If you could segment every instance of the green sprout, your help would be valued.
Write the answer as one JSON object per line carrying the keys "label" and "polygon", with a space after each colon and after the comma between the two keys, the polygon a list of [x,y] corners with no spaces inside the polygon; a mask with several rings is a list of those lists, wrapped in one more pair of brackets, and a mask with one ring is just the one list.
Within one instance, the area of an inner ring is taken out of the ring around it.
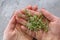
{"label": "green sprout", "polygon": [[[24,10],[25,12],[25,14],[28,19],[27,20],[28,23],[25,25],[29,30],[33,31],[37,31],[42,30],[46,32],[48,31],[48,20],[41,14],[43,13],[40,13],[40,16],[36,15],[37,14],[32,15],[30,11],[26,9]],[[46,20],[44,23],[43,21],[44,17]]]}

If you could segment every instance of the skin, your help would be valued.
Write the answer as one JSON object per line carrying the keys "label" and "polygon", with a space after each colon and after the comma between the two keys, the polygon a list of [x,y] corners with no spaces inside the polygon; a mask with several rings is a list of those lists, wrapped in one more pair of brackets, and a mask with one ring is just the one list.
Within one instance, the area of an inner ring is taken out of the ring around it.
{"label": "skin", "polygon": [[[27,35],[29,38],[25,38],[29,40],[32,40],[32,37],[35,37],[36,39],[38,39],[38,40],[59,40],[59,37],[60,37],[60,31],[59,30],[60,30],[60,18],[57,17],[47,11],[47,10],[43,9],[40,10],[40,12],[42,12],[44,16],[51,22],[49,22],[49,29],[47,33],[44,32],[42,30],[39,31],[39,34],[37,36],[35,36],[36,34],[35,33],[28,30],[26,27],[17,23],[17,20],[19,23],[21,23],[21,20],[24,23],[25,19],[19,18],[15,16],[19,13],[24,13],[24,11],[23,10],[15,12],[11,19],[9,22],[4,32],[3,40],[17,40],[17,31],[16,28],[18,29],[18,28],[20,29],[21,28],[21,30],[23,33],[27,33],[25,35]],[[30,4],[27,8],[28,10],[30,10],[32,13],[34,12],[34,13],[37,13],[38,14],[38,11],[37,11],[38,10],[38,7],[37,6],[32,7]],[[29,32],[31,32],[29,33]],[[22,20],[23,20],[23,21]],[[19,31],[20,31],[20,30]],[[19,32],[20,33],[20,32]],[[19,35],[19,34],[18,34]],[[23,39],[22,40],[23,40]]]}
{"label": "skin", "polygon": [[42,40],[60,40],[60,30],[59,32],[60,28],[60,20],[59,22],[60,18],[57,17],[50,13],[44,9],[41,10],[41,11],[46,18],[50,21],[49,26],[49,28],[48,33],[43,33]]}
{"label": "skin", "polygon": [[[15,11],[12,16],[7,26],[4,31],[3,40],[33,40],[31,39],[33,38],[28,35],[23,33],[20,28],[22,26],[23,28],[23,25],[18,24],[16,21],[16,15],[20,12],[24,13],[23,12],[22,10],[17,10],[19,11]],[[26,9],[30,9],[32,7],[30,5],[26,7]],[[35,6],[34,10],[38,9],[37,8],[35,5],[34,8]],[[17,37],[18,35],[18,39]],[[18,29],[19,29],[19,30],[18,31]],[[23,34],[24,34],[24,35],[23,36]],[[22,37],[22,38],[21,39],[21,37]]]}
{"label": "skin", "polygon": [[[59,22],[60,18],[58,17],[57,17],[49,12],[43,8],[40,10],[40,13],[41,11],[43,15],[50,21],[49,24],[49,28],[47,33],[42,31],[43,30],[40,30],[38,35],[36,34],[34,34],[38,36],[34,36],[33,33],[31,31],[30,33],[26,31],[29,30],[24,27],[26,26],[21,27],[22,30],[29,35],[33,37],[34,37],[39,40],[59,40],[60,38],[60,30],[59,32],[60,28],[60,20]],[[33,13],[38,13],[35,15],[39,15],[39,10],[38,12],[37,9],[35,11],[32,6],[31,8],[30,6],[29,10]],[[25,23],[23,22],[25,21],[26,22],[25,20],[23,19],[24,21],[21,22]],[[19,18],[18,21],[20,21]],[[32,35],[33,35],[33,36],[32,36]]]}

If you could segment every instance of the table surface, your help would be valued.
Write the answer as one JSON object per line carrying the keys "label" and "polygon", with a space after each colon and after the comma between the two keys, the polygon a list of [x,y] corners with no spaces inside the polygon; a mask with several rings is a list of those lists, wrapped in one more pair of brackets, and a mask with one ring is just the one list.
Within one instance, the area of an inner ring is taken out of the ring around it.
{"label": "table surface", "polygon": [[11,16],[15,10],[21,9],[27,7],[25,6],[32,5],[33,6],[34,5],[38,5],[38,8],[41,8],[39,9],[44,8],[55,15],[59,17],[60,17],[60,0],[28,0],[30,1],[26,0],[0,0],[0,40],[4,39],[3,38],[3,32],[7,25],[9,20],[11,17]]}

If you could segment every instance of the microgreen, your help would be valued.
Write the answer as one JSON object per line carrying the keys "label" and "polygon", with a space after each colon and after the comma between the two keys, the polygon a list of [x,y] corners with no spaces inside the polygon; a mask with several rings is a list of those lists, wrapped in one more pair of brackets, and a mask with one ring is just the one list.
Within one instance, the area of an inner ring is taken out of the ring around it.
{"label": "microgreen", "polygon": [[[40,16],[34,14],[33,16],[30,11],[25,9],[25,14],[28,19],[27,20],[28,23],[25,25],[29,30],[36,31],[42,30],[46,32],[48,31],[48,20],[42,15],[44,14],[40,13]],[[41,21],[45,18],[46,19],[46,21],[45,22]]]}

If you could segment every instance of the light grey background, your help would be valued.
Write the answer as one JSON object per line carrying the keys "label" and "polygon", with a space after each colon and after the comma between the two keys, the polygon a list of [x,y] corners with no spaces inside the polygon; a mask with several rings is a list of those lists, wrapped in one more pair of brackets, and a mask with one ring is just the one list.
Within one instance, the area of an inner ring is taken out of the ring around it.
{"label": "light grey background", "polygon": [[25,7],[30,4],[30,5],[34,6],[32,5],[39,5],[37,6],[41,9],[42,8],[44,8],[55,15],[59,17],[60,17],[60,0],[0,0],[0,40],[4,39],[3,38],[3,32],[7,25],[9,20],[11,17],[11,16],[15,10],[21,9]]}

